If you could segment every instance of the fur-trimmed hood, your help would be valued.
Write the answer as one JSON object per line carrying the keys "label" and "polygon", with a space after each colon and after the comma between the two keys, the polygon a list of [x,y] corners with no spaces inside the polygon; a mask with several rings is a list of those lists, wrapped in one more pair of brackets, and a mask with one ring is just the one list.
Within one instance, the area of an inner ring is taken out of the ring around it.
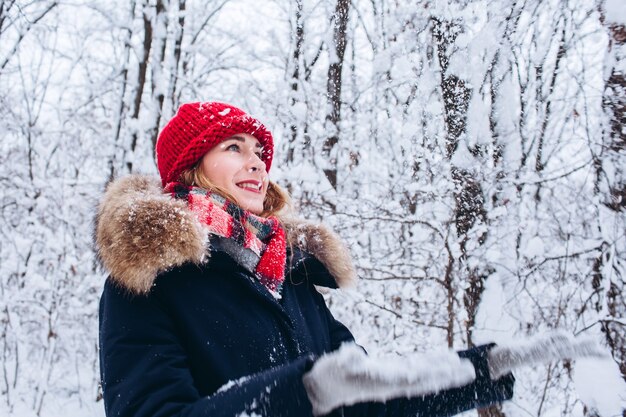
{"label": "fur-trimmed hood", "polygon": [[[183,201],[175,200],[163,192],[158,178],[139,175],[130,175],[111,182],[108,186],[99,206],[96,220],[95,239],[98,257],[115,282],[135,294],[148,293],[157,275],[173,267],[189,262],[197,263],[210,262],[210,252],[208,231],[196,218]],[[282,220],[289,243],[314,256],[328,269],[340,288],[355,285],[356,273],[347,248],[336,234],[324,226],[296,219]]]}

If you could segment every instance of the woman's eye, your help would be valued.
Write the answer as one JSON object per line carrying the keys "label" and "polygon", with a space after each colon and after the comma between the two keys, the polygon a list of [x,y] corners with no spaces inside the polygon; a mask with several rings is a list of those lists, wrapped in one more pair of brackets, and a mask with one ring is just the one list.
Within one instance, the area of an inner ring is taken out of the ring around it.
{"label": "woman's eye", "polygon": [[227,145],[226,150],[231,151],[239,151],[240,148],[239,147],[237,144],[232,144],[228,146]]}
{"label": "woman's eye", "polygon": [[263,158],[263,153],[259,151],[257,152],[255,152],[255,153],[259,159],[263,159],[262,156]]}

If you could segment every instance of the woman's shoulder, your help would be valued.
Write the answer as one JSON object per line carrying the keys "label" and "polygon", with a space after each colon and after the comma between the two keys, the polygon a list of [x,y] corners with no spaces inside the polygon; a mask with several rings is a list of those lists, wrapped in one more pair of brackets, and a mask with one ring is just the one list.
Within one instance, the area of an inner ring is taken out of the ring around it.
{"label": "woman's shoulder", "polygon": [[[317,263],[324,268],[320,271],[320,275],[326,271],[334,280],[337,287],[342,288],[355,286],[357,279],[356,271],[351,255],[347,246],[337,234],[325,225],[296,218],[282,219],[292,254],[290,261],[292,269],[297,269],[301,264],[310,263]],[[332,287],[329,283],[320,285]]]}
{"label": "woman's shoulder", "polygon": [[[214,256],[209,256],[210,244],[207,229],[201,225],[194,213],[189,210],[183,201],[173,199],[163,192],[159,178],[141,175],[130,175],[115,180],[109,183],[99,204],[95,224],[95,244],[100,261],[110,275],[109,281],[132,294],[147,294],[153,286],[157,277],[170,274],[187,265],[199,265],[213,260]],[[323,268],[319,272],[329,274],[338,286],[342,288],[353,286],[356,282],[356,272],[348,248],[336,233],[324,225],[292,217],[281,219],[292,253],[299,252],[298,262],[292,263],[291,267],[297,267],[300,261],[319,263]]]}
{"label": "woman's shoulder", "polygon": [[208,235],[195,216],[188,210],[183,202],[175,200],[163,193],[158,178],[140,175],[129,175],[109,183],[98,207],[95,225],[95,244],[98,256],[103,266],[110,274],[111,280],[116,284],[135,294],[147,293],[151,288],[157,275],[174,267],[189,262],[200,263],[205,255]]}

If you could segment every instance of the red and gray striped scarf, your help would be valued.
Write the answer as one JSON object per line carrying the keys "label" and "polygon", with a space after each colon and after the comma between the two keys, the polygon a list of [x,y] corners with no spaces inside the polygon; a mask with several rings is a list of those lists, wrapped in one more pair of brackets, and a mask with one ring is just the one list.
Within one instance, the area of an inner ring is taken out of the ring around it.
{"label": "red and gray striped scarf", "polygon": [[200,222],[207,226],[211,235],[222,237],[228,241],[228,245],[222,245],[223,249],[239,264],[253,273],[275,298],[280,298],[283,281],[286,258],[286,244],[285,233],[277,218],[273,217],[266,218],[255,215],[231,202],[220,195],[198,187],[190,187],[178,182],[168,183],[164,190],[174,198],[185,200],[191,210],[197,215]]}

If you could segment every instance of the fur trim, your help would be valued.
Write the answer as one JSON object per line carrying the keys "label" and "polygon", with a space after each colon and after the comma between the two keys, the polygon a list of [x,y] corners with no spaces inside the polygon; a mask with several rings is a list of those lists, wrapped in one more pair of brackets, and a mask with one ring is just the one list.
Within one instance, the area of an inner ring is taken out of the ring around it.
{"label": "fur trim", "polygon": [[208,253],[205,246],[208,241],[207,232],[182,201],[176,201],[163,193],[159,179],[133,174],[110,183],[100,204],[96,221],[96,246],[103,265],[110,273],[113,280],[133,293],[139,294],[148,293],[158,273],[189,261],[199,263]]}
{"label": "fur trim", "polygon": [[339,236],[322,224],[317,224],[297,219],[283,219],[282,223],[285,228],[288,239],[288,244],[295,246],[317,258],[328,270],[333,277],[340,288],[354,287],[356,285],[357,275],[348,249]]}
{"label": "fur trim", "polygon": [[[177,201],[163,193],[159,178],[137,175],[131,175],[111,182],[108,186],[99,206],[96,222],[96,245],[99,258],[115,282],[135,294],[144,294],[149,292],[157,275],[171,268],[187,262],[201,263],[209,255],[207,231],[182,201]],[[320,260],[335,279],[339,287],[353,286],[356,282],[356,273],[348,250],[338,236],[326,227],[297,219],[282,219],[289,244],[296,246]]]}

